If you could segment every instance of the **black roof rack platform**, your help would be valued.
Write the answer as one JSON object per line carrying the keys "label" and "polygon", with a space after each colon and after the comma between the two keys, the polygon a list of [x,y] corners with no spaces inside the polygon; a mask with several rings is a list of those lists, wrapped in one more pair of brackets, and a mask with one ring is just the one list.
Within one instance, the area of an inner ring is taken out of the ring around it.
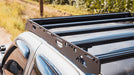
{"label": "black roof rack platform", "polygon": [[[124,12],[122,13],[114,13],[104,14],[86,15],[77,16],[59,17],[49,18],[33,19],[29,19],[27,22],[26,27],[25,29],[30,31],[41,37],[47,41],[48,43],[54,47],[61,53],[69,59],[84,72],[86,73],[99,74],[101,73],[101,64],[103,64],[115,61],[126,59],[134,57],[134,50],[130,49],[125,49],[98,55],[93,55],[86,51],[87,48],[91,48],[93,46],[106,44],[119,42],[131,40],[134,40],[134,32],[127,33],[123,33],[109,36],[104,36],[96,38],[91,39],[87,39],[71,42],[69,42],[62,38],[62,36],[76,35],[81,34],[92,33],[108,31],[120,30],[125,29],[129,29],[134,28],[134,24],[132,22],[134,21],[134,17],[130,15],[132,14],[128,12]],[[62,31],[51,32],[50,29],[60,28],[64,27],[68,28],[67,27],[86,26],[94,25],[95,24],[112,23],[115,22],[130,22],[128,23],[123,23],[120,25],[108,26],[108,25],[105,27],[87,28],[83,29],[77,29],[66,31]]]}

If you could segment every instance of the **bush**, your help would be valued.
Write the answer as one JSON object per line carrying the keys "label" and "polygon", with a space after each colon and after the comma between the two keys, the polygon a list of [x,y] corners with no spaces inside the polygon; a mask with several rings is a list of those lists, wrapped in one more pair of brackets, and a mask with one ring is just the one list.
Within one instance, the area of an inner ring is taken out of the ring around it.
{"label": "bush", "polygon": [[134,0],[88,0],[86,1],[87,7],[88,9],[89,7],[89,11],[93,11],[95,13],[104,13],[119,12],[133,12],[134,4]]}

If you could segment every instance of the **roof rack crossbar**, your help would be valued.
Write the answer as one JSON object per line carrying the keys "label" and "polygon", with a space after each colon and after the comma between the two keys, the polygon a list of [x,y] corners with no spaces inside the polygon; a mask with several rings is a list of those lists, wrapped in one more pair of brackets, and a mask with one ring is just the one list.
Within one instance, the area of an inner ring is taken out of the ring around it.
{"label": "roof rack crossbar", "polygon": [[54,33],[60,36],[74,35],[78,34],[89,33],[98,32],[105,31],[116,30],[123,29],[134,28],[134,24],[126,24],[124,25],[118,25],[114,26],[100,27],[93,28],[81,29],[73,30],[65,31],[60,32],[62,31],[54,32]]}
{"label": "roof rack crossbar", "polygon": [[88,47],[89,48],[93,46],[106,44],[118,42],[124,41],[133,40],[134,38],[134,33],[124,33],[120,34],[112,35],[100,37],[92,39],[86,39],[86,40],[71,42],[74,44],[78,46],[83,48]]}
{"label": "roof rack crossbar", "polygon": [[96,55],[96,57],[98,57],[100,61],[101,64],[103,64],[116,61],[130,58],[134,57],[134,46],[132,50],[132,47],[131,49],[127,48],[118,50],[114,52],[105,53],[105,54]]}
{"label": "roof rack crossbar", "polygon": [[95,24],[105,23],[114,22],[120,22],[129,21],[133,21],[134,19],[134,17],[124,17],[126,18],[122,18],[108,19],[100,20],[86,21],[75,22],[65,23],[51,24],[41,25],[44,27],[48,29],[55,28],[65,27],[78,26],[86,25]]}
{"label": "roof rack crossbar", "polygon": [[78,16],[73,16],[59,17],[48,18],[36,19],[31,19],[34,21],[39,23],[40,25],[45,24],[50,24],[59,23],[70,22],[83,21],[95,20],[104,19],[118,18],[119,18],[123,17],[121,18],[126,17],[131,17],[131,16],[130,12],[124,12],[122,13],[114,13],[102,14],[88,15],[84,15],[80,16],[82,15]]}

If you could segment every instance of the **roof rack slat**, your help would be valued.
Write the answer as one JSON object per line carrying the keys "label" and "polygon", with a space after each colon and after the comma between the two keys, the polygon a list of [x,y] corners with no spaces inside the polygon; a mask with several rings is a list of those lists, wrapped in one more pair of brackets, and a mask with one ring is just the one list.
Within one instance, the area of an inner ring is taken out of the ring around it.
{"label": "roof rack slat", "polygon": [[116,22],[120,22],[129,21],[133,21],[134,19],[134,17],[124,17],[126,18],[122,18],[108,19],[99,20],[87,21],[74,22],[66,23],[61,23],[55,24],[51,24],[41,25],[44,27],[48,29],[55,28],[65,27],[78,26],[87,25],[94,24],[103,23]]}
{"label": "roof rack slat", "polygon": [[134,57],[134,46],[132,50],[132,48],[128,49],[130,48],[121,49],[116,51],[103,54],[97,55],[95,56],[99,58],[101,64],[103,64],[116,61],[126,59],[133,57]]}
{"label": "roof rack slat", "polygon": [[129,12],[124,12],[120,13],[115,13],[101,14],[87,15],[73,16],[59,17],[48,18],[36,19],[30,19],[32,20],[39,23],[40,24],[50,24],[59,23],[70,22],[83,21],[93,20],[106,19],[115,18],[119,18],[123,17],[121,18],[126,17],[131,17],[131,13]]}
{"label": "roof rack slat", "polygon": [[63,31],[53,32],[56,34],[60,36],[74,35],[78,34],[89,33],[97,32],[104,31],[117,30],[121,29],[134,28],[134,24],[126,24],[124,25],[119,25],[113,26],[99,27],[93,28],[83,29],[71,30],[67,31]]}
{"label": "roof rack slat", "polygon": [[132,33],[125,33],[113,35],[100,37],[92,39],[88,39],[80,41],[72,42],[74,44],[78,46],[83,48],[88,47],[88,48],[94,46],[99,45],[112,43],[124,41],[133,40],[134,38],[134,33],[130,32]]}

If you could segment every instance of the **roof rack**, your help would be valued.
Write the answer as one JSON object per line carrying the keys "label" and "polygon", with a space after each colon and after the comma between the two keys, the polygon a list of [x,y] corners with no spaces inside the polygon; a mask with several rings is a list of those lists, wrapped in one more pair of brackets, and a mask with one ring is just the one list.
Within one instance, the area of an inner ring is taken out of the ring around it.
{"label": "roof rack", "polygon": [[[53,32],[49,31],[49,29],[67,27],[71,27],[87,25],[91,25],[103,23],[116,22],[130,22],[134,20],[134,17],[131,16],[131,13],[127,12],[122,12],[124,13],[115,13],[103,14],[87,15],[75,16],[59,17],[49,18],[33,19],[29,19],[27,22],[26,27],[25,29],[30,31],[41,37],[47,41],[48,43],[54,47],[61,53],[69,59],[85,73],[100,74],[101,64],[105,64],[106,63],[120,60],[129,58],[134,57],[134,51],[130,49],[119,50],[115,52],[105,53],[106,54],[95,55],[95,56],[87,52],[86,49],[91,47],[94,46],[99,45],[112,43],[126,41],[130,40],[134,40],[134,33],[126,33],[118,34],[110,36],[104,36],[96,38],[91,39],[87,39],[73,42],[69,42],[62,38],[60,37],[64,36],[80,34],[90,33],[108,31],[117,30],[121,29],[125,29],[134,28],[134,24],[133,23],[125,24],[114,26],[101,27],[82,29],[78,29],[67,31],[57,32]],[[121,57],[123,58],[120,58]]]}

